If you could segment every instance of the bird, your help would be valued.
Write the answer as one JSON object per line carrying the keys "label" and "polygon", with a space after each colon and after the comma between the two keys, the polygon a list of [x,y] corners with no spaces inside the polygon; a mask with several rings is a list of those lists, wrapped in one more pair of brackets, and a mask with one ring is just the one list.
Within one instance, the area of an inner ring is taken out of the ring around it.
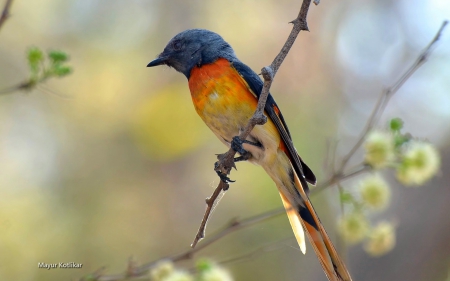
{"label": "bird", "polygon": [[[317,215],[308,197],[309,189],[308,183],[316,185],[316,177],[309,167],[305,164],[294,146],[291,135],[285,120],[272,95],[270,93],[265,104],[264,113],[268,120],[264,125],[255,126],[245,141],[238,137],[255,111],[264,83],[253,70],[238,59],[232,47],[217,33],[203,29],[189,29],[179,33],[168,42],[162,53],[149,63],[147,67],[166,65],[185,75],[187,79],[194,107],[200,117],[220,141],[240,154],[236,161],[248,161],[262,167],[276,185],[301,252],[306,253],[305,232],[329,281],[352,281],[351,277],[344,262],[339,256]],[[222,180],[230,181],[225,175],[221,175]]]}

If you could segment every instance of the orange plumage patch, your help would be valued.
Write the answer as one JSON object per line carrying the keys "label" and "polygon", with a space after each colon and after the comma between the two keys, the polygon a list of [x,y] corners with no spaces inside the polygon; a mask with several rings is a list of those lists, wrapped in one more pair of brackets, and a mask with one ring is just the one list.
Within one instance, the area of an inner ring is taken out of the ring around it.
{"label": "orange plumage patch", "polygon": [[273,107],[274,110],[277,115],[281,114],[280,113],[280,111],[278,107],[274,104]]}
{"label": "orange plumage patch", "polygon": [[250,105],[252,111],[256,110],[257,101],[253,94],[249,90],[248,86],[236,70],[231,66],[229,61],[223,58],[219,58],[218,60],[210,64],[204,65],[200,67],[194,67],[191,72],[189,80],[189,87],[194,105],[198,113],[204,109],[205,103],[209,102],[211,94],[221,95],[225,93],[229,97],[225,99],[221,99],[221,102],[228,103],[223,106],[230,106],[234,103],[238,103]]}
{"label": "orange plumage patch", "polygon": [[279,149],[283,151],[288,156],[290,155],[288,150],[283,140],[281,140],[279,144]]}

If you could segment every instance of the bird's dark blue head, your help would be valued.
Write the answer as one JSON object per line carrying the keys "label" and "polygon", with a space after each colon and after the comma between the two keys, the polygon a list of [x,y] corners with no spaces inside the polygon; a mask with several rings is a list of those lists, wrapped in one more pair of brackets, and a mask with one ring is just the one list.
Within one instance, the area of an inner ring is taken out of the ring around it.
{"label": "bird's dark blue head", "polygon": [[169,42],[162,53],[154,60],[149,63],[146,67],[151,67],[159,65],[167,65],[174,68],[185,75],[189,79],[190,73],[193,67],[214,62],[219,58],[224,58],[233,61],[236,59],[235,53],[229,44],[223,40],[221,36],[214,32],[202,29],[191,29],[182,32],[173,37]]}

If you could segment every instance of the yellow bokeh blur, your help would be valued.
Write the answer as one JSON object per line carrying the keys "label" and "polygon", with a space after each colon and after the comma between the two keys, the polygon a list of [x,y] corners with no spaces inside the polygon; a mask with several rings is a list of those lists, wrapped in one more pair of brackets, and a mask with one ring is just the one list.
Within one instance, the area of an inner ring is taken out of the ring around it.
{"label": "yellow bokeh blur", "polygon": [[154,93],[138,104],[131,117],[133,138],[140,149],[146,153],[153,159],[168,161],[181,157],[205,144],[213,135],[208,132],[206,127],[200,119],[193,108],[189,92],[186,85],[170,85]]}

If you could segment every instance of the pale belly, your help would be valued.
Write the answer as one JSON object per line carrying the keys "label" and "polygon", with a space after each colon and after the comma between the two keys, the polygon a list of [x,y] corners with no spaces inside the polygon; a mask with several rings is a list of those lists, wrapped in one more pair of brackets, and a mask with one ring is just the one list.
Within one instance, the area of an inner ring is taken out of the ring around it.
{"label": "pale belly", "polygon": [[[284,152],[279,149],[280,140],[280,136],[275,126],[269,118],[267,124],[255,126],[247,139],[252,142],[260,143],[261,147],[256,146],[249,144],[243,144],[243,148],[251,154],[251,158],[247,161],[262,166],[276,184],[285,194],[294,188],[291,178],[289,174],[292,169],[289,159]],[[220,106],[225,103],[220,101],[220,96],[215,96],[211,102],[205,103],[202,111],[199,115],[217,137],[228,147],[230,147],[230,143],[233,137],[239,135],[248,122],[249,118],[253,115],[254,110],[245,106],[235,107]]]}
{"label": "pale belly", "polygon": [[[216,94],[218,93],[212,93],[207,98],[208,100],[204,102],[202,108],[196,108],[198,113],[205,123],[220,140],[228,147],[230,147],[230,143],[233,137],[239,135],[247,124],[254,112],[254,105],[246,103],[238,103],[234,100],[230,100],[234,96]],[[275,125],[269,119],[267,123],[263,125],[257,125],[252,131],[247,139],[252,142],[260,143],[261,147],[256,146],[249,144],[244,144],[244,149],[251,153],[252,157],[248,161],[264,166],[274,161],[278,152],[280,137]]]}

